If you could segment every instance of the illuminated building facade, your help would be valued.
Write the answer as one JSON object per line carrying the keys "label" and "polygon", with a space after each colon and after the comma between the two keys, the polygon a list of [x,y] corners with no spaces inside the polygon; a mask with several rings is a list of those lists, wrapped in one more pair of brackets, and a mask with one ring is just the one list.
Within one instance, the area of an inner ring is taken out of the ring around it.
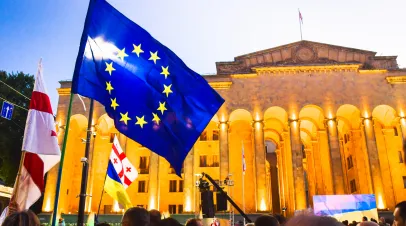
{"label": "illuminated building facade", "polygon": [[[97,211],[100,199],[113,137],[117,134],[121,144],[131,162],[138,168],[139,177],[128,189],[133,204],[170,213],[198,212],[200,195],[195,185],[197,174],[204,172],[221,181],[230,174],[235,186],[226,188],[240,208],[245,197],[245,212],[252,213],[266,211],[280,212],[285,207],[288,214],[312,206],[312,196],[328,194],[376,194],[378,209],[393,209],[396,203],[406,199],[406,163],[403,145],[406,135],[406,70],[398,69],[396,56],[377,56],[374,52],[307,41],[302,41],[237,57],[231,62],[217,62],[217,74],[204,77],[214,87],[226,101],[207,127],[184,162],[183,179],[176,176],[167,161],[117,132],[111,119],[105,114],[103,106],[96,104],[93,118],[94,134],[91,144],[90,170],[88,188],[87,212]],[[82,164],[79,159],[84,155],[85,145],[81,139],[86,137],[87,115],[80,100],[75,96],[64,166],[59,210],[63,213],[76,213],[78,209]],[[71,81],[61,81],[57,118],[59,141],[62,145],[70,91]],[[57,173],[56,166],[48,175],[43,208],[44,213],[52,211]],[[100,211],[105,214],[117,211],[117,207],[108,195],[104,195]],[[245,196],[242,198],[242,144],[244,146],[247,169],[245,176]],[[83,100],[88,107],[89,99]]]}

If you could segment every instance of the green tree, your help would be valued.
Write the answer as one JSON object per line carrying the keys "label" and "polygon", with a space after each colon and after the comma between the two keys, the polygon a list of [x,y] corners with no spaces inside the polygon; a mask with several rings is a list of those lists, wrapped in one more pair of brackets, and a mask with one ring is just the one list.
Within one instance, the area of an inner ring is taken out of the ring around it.
{"label": "green tree", "polygon": [[[20,161],[22,144],[26,119],[28,111],[15,106],[13,112],[12,119],[8,120],[4,118],[0,118],[0,180],[4,181],[6,185],[13,186],[15,181]],[[31,97],[34,84],[34,76],[22,73],[23,72],[15,73],[7,73],[4,71],[0,71],[0,80],[17,90],[27,97]],[[2,83],[0,81],[0,102],[2,106],[5,99],[28,110],[30,101],[26,98],[20,95]]]}

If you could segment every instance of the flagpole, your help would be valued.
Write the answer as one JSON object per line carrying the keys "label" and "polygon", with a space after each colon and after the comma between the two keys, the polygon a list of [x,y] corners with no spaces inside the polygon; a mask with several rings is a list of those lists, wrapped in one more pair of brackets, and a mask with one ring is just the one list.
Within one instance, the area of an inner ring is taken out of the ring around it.
{"label": "flagpole", "polygon": [[[242,181],[243,186],[242,191],[243,205],[243,210],[245,213],[245,196],[244,192],[245,190],[245,184],[244,180],[245,176],[245,172],[243,172]],[[245,221],[245,217],[244,220],[244,226],[246,222]]]}
{"label": "flagpole", "polygon": [[89,167],[89,162],[88,162],[90,151],[90,143],[92,135],[92,124],[94,105],[94,100],[90,98],[90,104],[88,120],[87,135],[86,140],[85,155],[83,163],[82,173],[81,186],[81,191],[79,197],[79,207],[77,225],[81,226],[85,224],[84,218],[85,212],[85,208],[87,193],[86,195],[87,187],[87,183]]}
{"label": "flagpole", "polygon": [[[8,214],[6,215],[11,215],[14,211],[18,211],[19,210],[18,205],[16,202],[18,195],[20,180],[22,168],[24,164],[24,161],[26,152],[24,151],[22,151],[19,168],[17,174],[15,186],[13,190],[13,194],[10,200],[9,209]],[[17,208],[16,210],[12,208]],[[15,206],[12,205],[17,205]],[[10,207],[11,205],[11,209]]]}
{"label": "flagpole", "polygon": [[299,17],[300,32],[301,40],[303,40],[302,37],[302,33],[301,22],[301,18],[300,14],[301,16],[300,11],[298,7]]}
{"label": "flagpole", "polygon": [[[64,141],[61,153],[61,157],[58,174],[56,193],[54,205],[54,209],[52,219],[52,226],[56,226],[56,219],[59,200],[60,190],[60,185],[62,177],[62,173],[64,158],[66,147],[68,140],[68,133],[69,129],[71,112],[72,108],[72,104],[74,95],[71,90],[70,100],[67,117],[66,123],[66,127],[65,132]],[[94,0],[90,0],[89,3],[86,17],[82,34],[78,53],[75,65],[74,74],[78,74],[80,69],[79,66],[83,59],[83,56],[87,40],[87,32],[90,22],[90,15],[92,7]]]}
{"label": "flagpole", "polygon": [[100,210],[101,204],[102,204],[102,200],[104,193],[104,189],[107,176],[107,172],[105,178],[103,185],[103,187],[100,200],[99,202],[97,214],[97,218],[98,218]]}
{"label": "flagpole", "polygon": [[[242,151],[243,151],[242,155],[243,159],[242,161],[243,165],[242,182],[242,196],[243,208],[244,213],[245,211],[245,183],[244,178],[245,180],[245,161],[244,144],[242,139]],[[243,221],[245,226],[246,222],[245,218],[244,217],[244,219]]]}
{"label": "flagpole", "polygon": [[52,223],[51,221],[52,226],[56,226],[56,216],[57,218],[59,200],[60,190],[62,175],[65,153],[68,140],[68,134],[69,130],[71,113],[73,100],[74,95],[71,92],[70,99],[67,115],[66,124],[64,137],[63,144],[61,152],[61,157],[59,165],[58,174],[57,180],[55,197],[52,218]]}

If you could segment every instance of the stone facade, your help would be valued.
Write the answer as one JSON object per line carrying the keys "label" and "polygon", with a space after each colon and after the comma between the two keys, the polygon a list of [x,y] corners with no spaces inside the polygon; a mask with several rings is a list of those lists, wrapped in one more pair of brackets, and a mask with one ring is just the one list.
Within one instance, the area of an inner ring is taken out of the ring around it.
{"label": "stone facade", "polygon": [[[200,198],[195,183],[200,173],[205,172],[221,182],[228,176],[234,181],[234,186],[225,188],[240,207],[245,199],[245,211],[251,213],[265,211],[279,212],[286,207],[288,215],[312,205],[312,195],[370,193],[376,194],[378,209],[393,209],[395,204],[406,199],[406,163],[403,145],[406,135],[405,104],[406,98],[406,70],[399,69],[394,56],[382,57],[373,52],[306,41],[294,43],[237,57],[233,62],[216,62],[217,74],[205,77],[209,83],[226,101],[207,127],[184,162],[183,180],[174,174],[168,162],[135,142],[120,135],[120,142],[129,159],[139,170],[140,176],[128,189],[133,204],[158,209],[163,212],[198,212]],[[80,157],[84,155],[84,145],[80,140],[86,136],[87,115],[81,102],[75,95],[63,173],[59,212],[66,213],[77,213],[81,170]],[[93,196],[87,200],[87,212],[98,211],[112,138],[117,132],[111,119],[105,114],[103,106],[96,104],[94,114],[91,164],[88,193]],[[59,140],[62,144],[70,92],[71,81],[62,81],[57,116]],[[49,172],[43,209],[46,213],[52,210],[57,170],[57,166]],[[118,211],[117,206],[109,196],[103,195],[101,212],[108,213]],[[246,165],[245,184],[242,184],[242,145],[244,145]],[[85,98],[84,103],[88,108],[89,100]],[[243,185],[245,194],[242,198]]]}

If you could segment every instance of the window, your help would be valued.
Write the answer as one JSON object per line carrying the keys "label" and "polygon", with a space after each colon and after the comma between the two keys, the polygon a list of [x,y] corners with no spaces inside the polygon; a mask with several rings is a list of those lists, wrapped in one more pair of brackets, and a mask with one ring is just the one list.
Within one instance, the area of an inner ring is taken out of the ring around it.
{"label": "window", "polygon": [[170,183],[169,192],[177,192],[177,181],[175,180],[170,180]]}
{"label": "window", "polygon": [[402,151],[398,151],[399,161],[399,163],[403,163],[404,161],[403,160]]}
{"label": "window", "polygon": [[184,182],[183,180],[179,180],[179,192],[183,192],[183,188]]}
{"label": "window", "polygon": [[183,205],[178,205],[178,214],[179,214],[183,213]]}
{"label": "window", "polygon": [[398,132],[397,127],[392,128],[394,129],[394,136],[398,136]]}
{"label": "window", "polygon": [[142,180],[138,181],[138,193],[145,193],[147,192],[146,185],[146,181]]}
{"label": "window", "polygon": [[347,165],[348,169],[351,169],[353,166],[352,156],[350,155],[351,156],[347,157]]}
{"label": "window", "polygon": [[200,156],[200,167],[219,167],[219,156],[217,155],[204,155]]}
{"label": "window", "polygon": [[351,180],[350,183],[350,187],[351,193],[355,193],[357,191],[356,187],[356,183],[355,180]]}
{"label": "window", "polygon": [[143,174],[148,174],[149,172],[149,158],[146,156],[141,156],[140,159],[139,166],[140,172],[138,173]]}
{"label": "window", "polygon": [[172,214],[176,214],[176,205],[169,205],[168,208],[169,206],[168,210],[169,208],[169,213]]}
{"label": "window", "polygon": [[117,133],[110,133],[110,143],[113,143],[114,139],[115,136],[119,136],[118,135]]}
{"label": "window", "polygon": [[207,133],[205,130],[200,136],[200,141],[207,141]]}
{"label": "window", "polygon": [[213,140],[219,140],[219,130],[213,130],[212,139]]}
{"label": "window", "polygon": [[348,142],[347,138],[347,134],[344,134],[344,143],[346,144]]}
{"label": "window", "polygon": [[406,176],[403,176],[404,189],[405,188],[406,190]]}

